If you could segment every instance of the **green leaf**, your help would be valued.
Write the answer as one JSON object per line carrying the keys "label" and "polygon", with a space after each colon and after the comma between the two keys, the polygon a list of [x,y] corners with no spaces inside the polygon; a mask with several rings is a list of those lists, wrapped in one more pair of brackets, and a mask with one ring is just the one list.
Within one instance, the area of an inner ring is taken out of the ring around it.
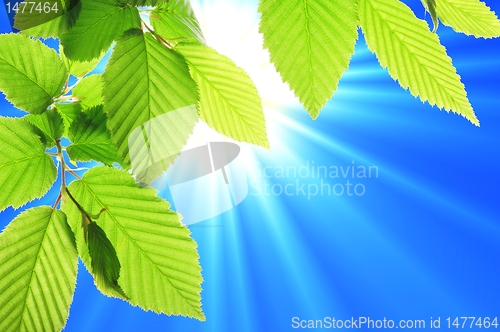
{"label": "green leaf", "polygon": [[28,37],[18,34],[7,34],[5,35],[0,35],[0,67],[0,90],[5,93],[6,97],[16,107],[22,110],[37,114],[44,112],[53,102],[53,98],[61,95],[63,86],[68,76],[63,63],[54,50],[46,46],[37,40],[32,40]]}
{"label": "green leaf", "polygon": [[83,2],[82,10],[76,23],[71,30],[61,36],[61,42],[63,45],[65,54],[70,60],[85,61],[89,61],[98,57],[111,46],[111,44],[121,36],[127,30],[140,27],[140,17],[137,9],[129,6],[121,6],[117,1],[111,0],[87,0]]}
{"label": "green leaf", "polygon": [[469,102],[463,85],[450,58],[446,53],[446,49],[440,44],[439,37],[430,31],[426,22],[416,18],[411,9],[398,0],[360,0],[358,9],[360,21],[368,46],[376,55],[382,67],[388,67],[389,73],[405,89],[409,88],[413,96],[420,96],[421,101],[427,101],[431,104],[462,115],[476,125],[480,125]]}
{"label": "green leaf", "polygon": [[129,148],[129,135],[135,130],[154,118],[190,105],[196,104],[198,99],[195,82],[191,79],[185,60],[180,55],[161,44],[149,33],[143,34],[141,30],[131,30],[126,33],[122,39],[118,41],[104,74],[104,102],[105,110],[108,115],[108,127],[111,131],[113,140],[117,147],[119,155],[123,157],[126,165],[130,163]]}
{"label": "green leaf", "polygon": [[199,108],[201,118],[217,131],[236,140],[254,144],[269,148],[264,117],[261,100],[257,90],[251,79],[245,71],[237,66],[228,58],[218,53],[211,48],[204,45],[192,43],[182,43],[177,45],[175,49],[184,56],[189,67],[191,75],[198,85],[200,97]]}
{"label": "green leaf", "polygon": [[103,103],[102,91],[103,87],[102,75],[95,74],[83,78],[73,90],[73,95],[81,104],[84,109],[90,108],[99,105]]}
{"label": "green leaf", "polygon": [[167,3],[173,1],[178,1],[176,0],[118,0],[119,3],[123,5],[128,5],[140,7],[149,6],[155,6]]}
{"label": "green leaf", "polygon": [[0,152],[0,189],[0,212],[9,206],[17,208],[34,199],[42,197],[50,188],[56,179],[57,174],[57,170],[51,157],[45,153],[45,146],[39,139],[30,129],[30,125],[25,119],[0,117]]}
{"label": "green leaf", "polygon": [[260,31],[264,36],[264,47],[270,51],[271,60],[275,65],[283,80],[288,83],[309,113],[312,118],[316,119],[320,111],[336,90],[340,79],[349,65],[358,34],[357,29],[358,20],[356,10],[357,0],[318,1],[314,0],[260,0],[259,11],[262,15],[260,26]]}
{"label": "green leaf", "polygon": [[64,326],[69,313],[69,309],[76,283],[77,263],[77,251],[75,245],[74,235],[67,223],[65,213],[46,207],[38,207],[24,212],[13,220],[0,235],[0,308],[0,330],[8,332],[12,331],[60,331]]}
{"label": "green leaf", "polygon": [[[68,31],[75,23],[78,18],[81,8],[81,0],[32,0],[26,1],[28,9],[20,11],[16,14],[14,27],[22,31],[22,33],[28,36],[48,38],[58,38],[64,33]],[[40,5],[42,9],[47,5],[52,9],[48,13],[44,11],[37,11],[36,8]],[[52,10],[57,5],[57,12]],[[33,6],[34,10],[27,10]],[[22,9],[25,5],[20,5]],[[34,2],[34,5],[29,4]]]}
{"label": "green leaf", "polygon": [[467,35],[473,35],[476,37],[491,38],[500,36],[500,22],[497,16],[485,3],[478,0],[438,0],[437,13],[444,25],[451,26],[455,31],[464,33]]}
{"label": "green leaf", "polygon": [[180,153],[187,142],[188,138],[192,133],[195,125],[199,118],[195,104],[162,115],[154,118],[132,132],[129,138],[129,145],[132,170],[138,182],[148,185],[159,177],[175,160]]}
{"label": "green leaf", "polygon": [[46,148],[51,148],[56,145],[56,141],[61,138],[64,132],[64,125],[63,120],[60,114],[55,110],[48,110],[41,115],[31,114],[25,117],[26,120],[36,127],[43,133],[46,143]]}
{"label": "green leaf", "polygon": [[102,59],[105,54],[104,52],[97,58],[90,61],[82,61],[84,62],[70,60],[65,56],[64,51],[60,43],[59,54],[66,67],[67,71],[72,75],[78,78],[80,78],[86,75],[90,72],[95,69],[95,68],[99,63]]}
{"label": "green leaf", "polygon": [[58,111],[62,118],[64,123],[64,136],[67,136],[70,127],[73,122],[83,109],[81,105],[78,103],[67,103],[61,104],[63,103],[59,104],[56,104],[57,111]]}
{"label": "green leaf", "polygon": [[106,115],[101,104],[84,112],[80,112],[71,125],[68,133],[68,137],[73,144],[67,147],[67,152],[71,159],[75,161],[89,161],[94,160],[109,165],[121,161],[117,154],[115,145],[111,140],[110,134],[106,127]]}
{"label": "green leaf", "polygon": [[91,264],[92,273],[97,286],[103,293],[107,295],[124,299],[128,298],[118,284],[118,280],[120,273],[121,265],[117,256],[115,249],[103,230],[95,222],[91,222],[88,226],[88,247]]}
{"label": "green leaf", "polygon": [[197,19],[191,6],[189,0],[179,0],[175,1],[171,1],[156,8],[152,13],[150,17],[155,32],[159,34],[170,43],[174,45],[183,41],[193,41],[205,44],[205,40]]}
{"label": "green leaf", "polygon": [[46,134],[41,130],[39,128],[32,124],[28,121],[26,121],[26,123],[30,131],[39,138],[43,145],[44,146],[48,148],[50,148],[53,146],[51,142],[50,138],[48,138]]}
{"label": "green leaf", "polygon": [[[182,315],[204,320],[204,315],[201,309],[201,268],[198,261],[197,245],[190,237],[190,230],[179,222],[180,216],[170,210],[168,202],[156,196],[156,190],[137,188],[134,178],[126,172],[107,167],[97,167],[88,171],[81,180],[70,183],[69,190],[86,211],[96,214],[104,208],[107,208],[96,221],[108,236],[122,265],[118,282],[129,298],[131,304],[140,306],[144,309],[171,315]],[[76,236],[79,253],[84,263],[89,267],[89,259],[88,250],[84,240],[80,213],[77,207],[69,201],[61,207],[67,213],[69,222]]]}

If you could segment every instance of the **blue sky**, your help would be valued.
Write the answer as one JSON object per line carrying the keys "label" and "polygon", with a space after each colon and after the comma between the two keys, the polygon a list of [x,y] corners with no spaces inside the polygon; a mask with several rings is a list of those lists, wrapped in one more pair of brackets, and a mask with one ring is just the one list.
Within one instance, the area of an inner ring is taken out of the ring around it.
{"label": "blue sky", "polygon": [[[66,331],[292,331],[292,318],[321,319],[326,316],[341,319],[363,316],[375,319],[424,319],[462,316],[495,317],[500,311],[498,278],[500,250],[500,193],[498,189],[500,161],[500,94],[500,40],[481,40],[454,33],[450,28],[440,26],[439,34],[467,88],[469,98],[482,125],[477,128],[461,117],[422,103],[400,88],[378,64],[360,36],[352,62],[332,100],[324,108],[318,120],[312,121],[296,101],[284,98],[269,101],[266,110],[272,152],[244,145],[244,158],[261,172],[267,166],[299,167],[308,163],[326,167],[377,166],[379,177],[350,179],[366,188],[363,196],[331,195],[250,195],[237,207],[219,216],[191,226],[193,236],[198,243],[204,279],[202,297],[207,320],[203,323],[180,317],[168,317],[132,307],[121,300],[106,298],[97,291],[89,274],[81,264],[76,292]],[[264,178],[256,178],[276,188],[300,181],[306,185],[321,184],[321,178],[274,177]],[[248,17],[250,26],[257,23],[256,2],[233,2],[231,9]],[[218,0],[196,2],[196,9],[202,13],[213,11]],[[0,214],[0,229],[19,212],[9,209]],[[58,193],[53,189],[47,196],[34,203],[51,205]],[[2,97],[0,104],[2,115],[17,113]],[[420,13],[421,5],[417,0],[406,2]],[[327,179],[331,185],[344,184],[346,179]],[[500,3],[490,0],[488,4],[498,13]],[[239,50],[214,39],[231,53]],[[210,18],[203,13],[204,23],[210,28]],[[2,18],[2,30],[7,31],[6,20]]]}

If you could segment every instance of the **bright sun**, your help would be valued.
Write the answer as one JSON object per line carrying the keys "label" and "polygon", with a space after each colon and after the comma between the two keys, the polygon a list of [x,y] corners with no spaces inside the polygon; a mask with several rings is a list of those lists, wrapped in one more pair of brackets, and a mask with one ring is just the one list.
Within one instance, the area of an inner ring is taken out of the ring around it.
{"label": "bright sun", "polygon": [[[279,75],[270,61],[268,51],[263,49],[263,39],[258,30],[259,20],[259,15],[257,11],[257,1],[213,0],[204,1],[200,0],[191,1],[208,45],[222,54],[227,56],[248,73],[256,85],[262,99],[267,122],[268,131],[272,131],[273,113],[278,112],[288,106],[301,106],[287,84],[283,83]],[[232,140],[214,131],[203,122],[199,121],[185,148],[187,149],[205,144],[210,141],[230,141]]]}

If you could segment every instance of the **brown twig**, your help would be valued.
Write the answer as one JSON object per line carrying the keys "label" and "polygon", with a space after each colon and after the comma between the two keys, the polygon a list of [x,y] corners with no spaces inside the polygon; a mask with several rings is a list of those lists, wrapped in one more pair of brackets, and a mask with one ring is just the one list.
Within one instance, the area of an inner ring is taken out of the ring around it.
{"label": "brown twig", "polygon": [[80,180],[81,180],[81,177],[75,172],[71,169],[69,168],[67,168],[67,171],[72,175]]}
{"label": "brown twig", "polygon": [[144,22],[145,21],[141,19],[142,26],[146,28],[157,40],[164,44],[164,45],[170,49],[174,48],[173,47],[173,45],[169,43],[169,42],[159,35]]}
{"label": "brown twig", "polygon": [[62,196],[62,192],[60,192],[53,207],[53,211],[54,210],[56,209],[58,205],[61,200]]}

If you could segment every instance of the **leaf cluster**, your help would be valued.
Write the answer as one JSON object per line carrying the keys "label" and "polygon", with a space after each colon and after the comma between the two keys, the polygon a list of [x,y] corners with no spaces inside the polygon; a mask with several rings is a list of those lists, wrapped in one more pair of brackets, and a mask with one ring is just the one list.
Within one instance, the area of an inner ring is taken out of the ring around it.
{"label": "leaf cluster", "polygon": [[[464,85],[444,47],[440,42],[438,35],[432,32],[425,21],[417,18],[413,11],[400,0],[341,0],[327,1],[307,0],[303,1],[291,0],[276,1],[272,0],[261,0],[258,11],[262,14],[260,30],[264,36],[264,45],[270,52],[271,59],[283,78],[290,86],[314,120],[336,90],[340,80],[350,63],[358,36],[358,27],[362,30],[369,49],[376,54],[381,66],[388,69],[389,75],[414,96],[437,107],[462,115],[474,124],[479,126],[479,122],[467,97]],[[435,32],[439,21],[459,32],[484,38],[500,37],[500,22],[494,12],[479,0],[420,0],[433,19]]]}
{"label": "leaf cluster", "polygon": [[[0,212],[8,207],[18,208],[46,194],[60,176],[61,187],[54,205],[31,208],[17,216],[0,235],[0,331],[34,330],[55,331],[64,328],[74,291],[79,257],[93,276],[97,288],[104,294],[156,312],[205,319],[201,306],[201,270],[196,244],[181,219],[149,184],[168,168],[186,143],[197,121],[203,121],[217,131],[235,140],[269,148],[262,102],[257,89],[247,73],[230,59],[208,46],[188,0],[55,0],[63,11],[53,16],[18,12],[15,23],[22,33],[0,35],[0,89],[14,106],[28,114],[19,118],[0,117]],[[380,63],[401,86],[430,104],[460,114],[479,125],[460,78],[438,36],[400,0],[260,0],[261,32],[273,63],[312,117],[316,118],[325,104],[332,96],[350,62],[360,27],[370,49],[375,53]],[[440,21],[459,32],[478,37],[491,38],[500,36],[500,21],[484,3],[478,0],[422,0],[431,15],[436,30]],[[59,38],[59,52],[45,45],[39,38]],[[81,174],[81,162],[96,162],[102,164]],[[106,65],[103,74],[94,69],[100,62]]]}

